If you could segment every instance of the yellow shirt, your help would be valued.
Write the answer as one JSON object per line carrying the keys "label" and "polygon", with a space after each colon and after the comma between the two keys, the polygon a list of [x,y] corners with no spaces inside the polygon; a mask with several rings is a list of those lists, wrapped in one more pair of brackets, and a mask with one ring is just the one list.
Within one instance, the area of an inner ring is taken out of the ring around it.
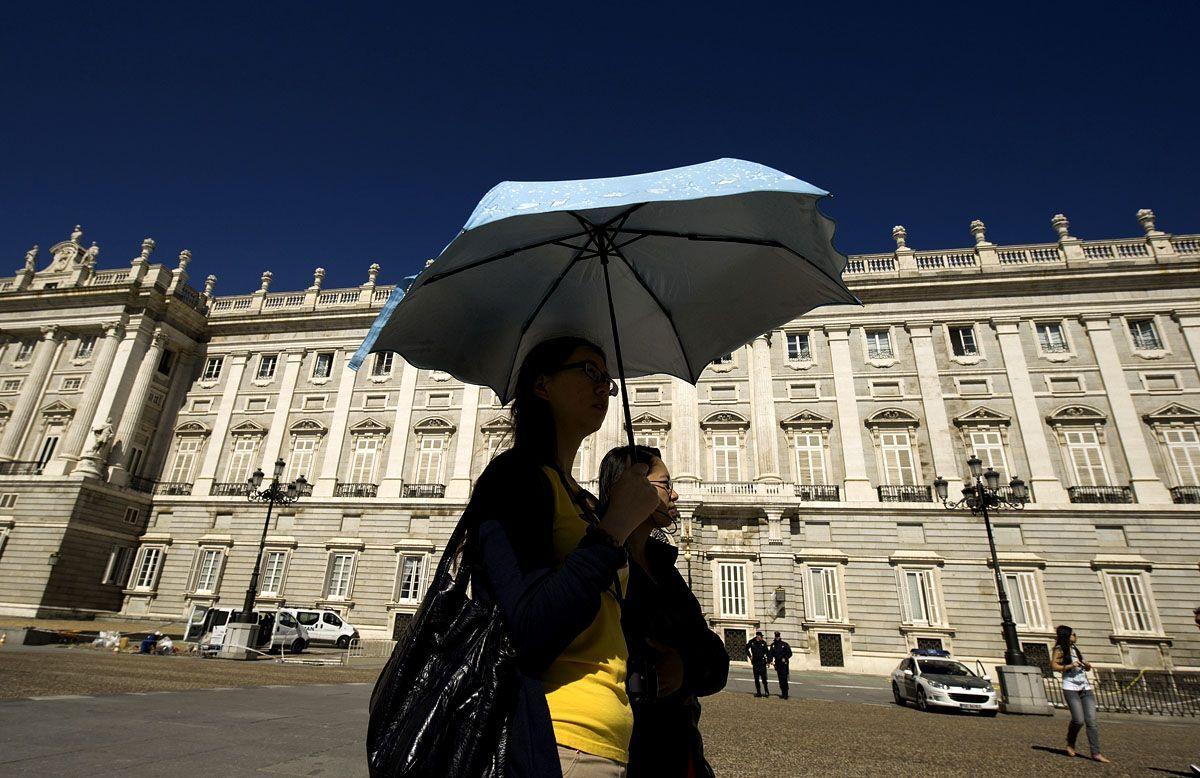
{"label": "yellow shirt", "polygon": [[[545,671],[543,677],[556,742],[561,745],[626,764],[633,725],[633,714],[625,689],[627,648],[621,626],[621,607],[610,588],[601,597],[600,609],[591,625],[575,639]],[[555,513],[553,529],[553,545],[556,557],[561,562],[578,544],[585,534],[587,524],[554,469],[548,466],[544,469],[555,490]],[[623,592],[628,582],[627,565],[618,573]]]}

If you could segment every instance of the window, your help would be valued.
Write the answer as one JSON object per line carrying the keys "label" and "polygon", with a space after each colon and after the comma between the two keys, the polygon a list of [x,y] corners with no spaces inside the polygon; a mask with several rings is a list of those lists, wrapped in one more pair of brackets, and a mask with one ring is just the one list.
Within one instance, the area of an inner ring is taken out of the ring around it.
{"label": "window", "polygon": [[975,356],[979,355],[973,326],[952,326],[948,329],[953,355],[958,356]]}
{"label": "window", "polygon": [[202,380],[207,381],[214,381],[220,378],[223,366],[223,357],[207,357],[202,375]]}
{"label": "window", "polygon": [[131,507],[127,507],[124,514],[123,521],[126,524],[134,526],[138,526],[140,519],[140,512],[138,509]]}
{"label": "window", "polygon": [[252,397],[246,399],[245,408],[246,412],[261,412],[266,410],[268,401],[266,397]]}
{"label": "window", "polygon": [[731,385],[710,386],[710,400],[714,402],[729,402],[737,400],[737,391],[735,386]]}
{"label": "window", "polygon": [[371,375],[377,377],[390,376],[392,372],[393,360],[394,355],[392,351],[376,352],[373,364]]}
{"label": "window", "polygon": [[46,435],[44,439],[37,458],[37,465],[39,469],[44,468],[53,456],[60,439],[60,435],[56,433]]}
{"label": "window", "polygon": [[796,469],[796,483],[804,485],[826,485],[824,446],[824,435],[819,432],[800,432],[795,435]]}
{"label": "window", "polygon": [[97,339],[95,335],[80,335],[78,342],[75,355],[75,359],[87,359],[92,355],[94,348]]}
{"label": "window", "polygon": [[1064,430],[1063,433],[1071,466],[1073,470],[1076,486],[1109,486],[1109,480],[1103,454],[1096,431],[1092,429]]}
{"label": "window", "polygon": [[239,483],[247,480],[255,467],[255,455],[257,451],[258,440],[257,436],[241,435],[235,437],[233,449],[227,469],[226,481]]}
{"label": "window", "polygon": [[1152,392],[1172,392],[1180,390],[1180,384],[1177,374],[1169,373],[1162,374],[1142,374],[1143,384],[1146,390]]}
{"label": "window", "polygon": [[18,349],[15,358],[15,362],[23,362],[29,360],[33,353],[37,343],[36,338],[27,338],[20,341]]}
{"label": "window", "polygon": [[658,403],[661,399],[661,393],[659,387],[635,387],[633,391],[633,399],[634,403]]}
{"label": "window", "polygon": [[812,382],[806,383],[791,383],[788,387],[788,397],[792,400],[819,399],[819,387],[817,383]]}
{"label": "window", "polygon": [[256,378],[259,380],[272,380],[275,374],[278,361],[278,354],[273,354],[267,355],[265,354],[260,356],[259,364]]}
{"label": "window", "polygon": [[970,431],[971,451],[982,461],[984,469],[991,468],[1000,474],[1008,472],[1002,436],[1000,430],[990,429],[980,429]]}
{"label": "window", "polygon": [[293,444],[289,462],[288,480],[293,481],[300,476],[310,477],[313,473],[314,456],[317,448],[318,438],[312,435],[296,436]]}
{"label": "window", "polygon": [[170,470],[169,481],[179,483],[191,482],[195,463],[200,449],[201,439],[197,437],[179,437],[175,457]]}
{"label": "window", "polygon": [[164,349],[162,352],[157,368],[157,372],[163,375],[170,375],[170,373],[173,363],[174,352]]}
{"label": "window", "polygon": [[819,621],[835,622],[841,620],[838,580],[838,572],[836,568],[828,567],[810,567],[808,570],[806,599],[808,604],[807,613],[810,620]]}
{"label": "window", "polygon": [[401,557],[398,570],[399,570],[395,600],[399,602],[415,602],[420,599],[422,592],[425,559],[424,555],[414,554],[406,554]]}
{"label": "window", "polygon": [[871,381],[870,383],[872,396],[878,398],[898,398],[903,395],[902,386],[900,381]]}
{"label": "window", "polygon": [[1114,611],[1116,624],[1120,632],[1131,633],[1157,633],[1156,627],[1143,579],[1141,573],[1108,573],[1105,577]]}
{"label": "window", "polygon": [[211,412],[212,402],[212,398],[200,398],[192,401],[190,409],[191,413],[205,414]]}
{"label": "window", "polygon": [[3,391],[8,392],[14,392],[19,391],[21,384],[21,379],[4,379],[2,386]]}
{"label": "window", "polygon": [[130,568],[134,555],[134,548],[112,545],[101,583],[105,585],[115,585],[124,586],[128,580]]}
{"label": "window", "polygon": [[0,509],[14,507],[17,503],[19,495],[13,491],[12,492],[0,494]]}
{"label": "window", "polygon": [[1200,486],[1200,441],[1196,428],[1168,427],[1161,430],[1176,476],[1178,486]]}
{"label": "window", "polygon": [[1128,324],[1135,350],[1154,351],[1163,350],[1163,344],[1152,318],[1129,320]]}
{"label": "window", "polygon": [[747,568],[745,563],[737,562],[718,562],[718,569],[719,577],[721,616],[726,617],[746,617],[748,613],[747,592]]}
{"label": "window", "polygon": [[590,468],[591,452],[594,445],[594,435],[582,441],[573,464],[571,472],[572,477],[578,482],[592,480],[596,475]]}
{"label": "window", "polygon": [[1056,394],[1078,394],[1083,392],[1083,388],[1080,377],[1075,376],[1048,377],[1048,385],[1051,393]]}
{"label": "window", "polygon": [[326,409],[326,398],[323,396],[307,396],[303,398],[302,409],[306,411],[320,411]]}
{"label": "window", "polygon": [[363,400],[363,409],[376,410],[385,409],[387,404],[387,394],[380,395],[366,395]]}
{"label": "window", "polygon": [[1034,325],[1041,350],[1046,353],[1064,353],[1070,351],[1062,324],[1058,322],[1045,322]]}
{"label": "window", "polygon": [[61,391],[66,392],[72,392],[77,391],[81,388],[82,382],[82,378],[78,377],[67,377],[62,379]]}
{"label": "window", "polygon": [[892,359],[894,355],[890,341],[890,332],[886,329],[875,329],[873,330],[866,330],[865,334],[867,346],[868,359]]}
{"label": "window", "polygon": [[663,439],[661,434],[656,432],[643,432],[639,433],[635,432],[635,445],[658,449],[661,451],[663,447]]}
{"label": "window", "polygon": [[194,580],[193,593],[198,594],[215,594],[224,553],[221,549],[201,548],[197,561]]}
{"label": "window", "polygon": [[924,625],[939,625],[941,621],[937,598],[936,585],[933,569],[921,569],[919,570],[903,570],[901,574],[902,588],[902,603],[903,617],[906,623]]}
{"label": "window", "polygon": [[811,355],[810,342],[808,333],[788,333],[786,337],[787,358],[790,360],[811,360]]}
{"label": "window", "polygon": [[959,394],[965,396],[985,396],[991,394],[989,383],[987,379],[964,379],[957,379]]}
{"label": "window", "polygon": [[282,594],[283,577],[287,558],[287,552],[279,550],[266,551],[260,576],[260,594],[266,596],[278,596]]}
{"label": "window", "polygon": [[359,436],[354,439],[350,476],[350,483],[374,483],[375,468],[376,460],[382,438],[374,436]]}
{"label": "window", "polygon": [[1014,622],[1019,628],[1035,630],[1046,628],[1046,621],[1043,615],[1037,578],[1034,572],[1030,571],[1004,572],[1004,580]]}
{"label": "window", "polygon": [[733,357],[732,353],[727,353],[714,359],[712,363],[713,365],[732,364],[733,362]]}
{"label": "window", "polygon": [[141,550],[131,588],[140,591],[152,591],[156,586],[164,555],[163,547],[153,546],[144,546]]}
{"label": "window", "polygon": [[333,356],[333,352],[321,352],[316,354],[315,353],[312,371],[312,378],[317,379],[325,379],[330,377],[332,372]]}
{"label": "window", "polygon": [[434,484],[443,483],[442,474],[443,454],[446,440],[443,436],[423,435],[420,438],[415,479],[415,483],[428,484]]}
{"label": "window", "polygon": [[427,407],[432,408],[446,408],[450,407],[451,401],[451,395],[448,393],[430,393],[427,397]]}
{"label": "window", "polygon": [[917,483],[914,459],[911,447],[909,432],[893,432],[881,431],[879,435],[880,445],[884,469],[885,480],[888,485],[913,485]]}
{"label": "window", "polygon": [[741,480],[740,459],[740,436],[735,433],[725,433],[712,435],[713,467],[713,480],[719,482],[737,482]]}
{"label": "window", "polygon": [[339,552],[331,555],[326,580],[325,595],[327,599],[336,600],[344,600],[349,598],[352,584],[352,577],[355,560],[355,554],[351,552]]}

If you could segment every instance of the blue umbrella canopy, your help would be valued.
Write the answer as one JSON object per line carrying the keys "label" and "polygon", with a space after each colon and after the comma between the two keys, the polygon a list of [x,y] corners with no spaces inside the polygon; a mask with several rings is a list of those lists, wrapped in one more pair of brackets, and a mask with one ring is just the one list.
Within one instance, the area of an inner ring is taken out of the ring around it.
{"label": "blue umbrella canopy", "polygon": [[621,378],[663,373],[695,383],[706,366],[716,358],[818,306],[833,303],[859,304],[840,278],[847,259],[832,246],[834,224],[816,205],[828,192],[770,167],[737,159],[722,159],[675,169],[623,177],[549,182],[502,182],[484,196],[459,234],[406,289],[397,289],[382,310],[351,363],[356,369],[370,352],[393,350],[417,367],[442,370],[465,382],[490,386],[504,403],[511,400],[520,363],[531,348],[551,336],[584,336],[605,350],[612,370],[615,355]]}

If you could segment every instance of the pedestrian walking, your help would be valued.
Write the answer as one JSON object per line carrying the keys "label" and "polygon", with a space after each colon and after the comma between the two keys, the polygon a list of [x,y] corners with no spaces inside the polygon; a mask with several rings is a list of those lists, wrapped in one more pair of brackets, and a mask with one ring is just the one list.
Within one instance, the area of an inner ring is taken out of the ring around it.
{"label": "pedestrian walking", "polygon": [[657,448],[638,446],[632,457],[628,446],[613,449],[601,460],[598,483],[599,513],[605,514],[613,488],[632,462],[649,462],[648,480],[658,489],[660,502],[647,521],[636,527],[627,543],[631,560],[628,589],[621,618],[629,654],[627,687],[635,720],[629,749],[628,778],[671,776],[713,776],[712,768],[705,759],[699,723],[701,707],[697,698],[721,691],[727,681],[729,657],[722,640],[709,628],[698,601],[675,565],[678,550],[656,531],[678,522],[677,499],[668,469]]}
{"label": "pedestrian walking", "polygon": [[789,699],[789,687],[788,680],[790,659],[792,655],[792,650],[787,642],[782,639],[780,632],[775,631],[774,638],[769,650],[769,654],[774,666],[780,688],[780,695],[782,699]]}
{"label": "pedestrian walking", "polygon": [[1051,659],[1052,670],[1062,673],[1062,688],[1064,697],[1071,714],[1071,722],[1068,727],[1067,738],[1067,752],[1069,756],[1076,756],[1075,746],[1079,729],[1086,728],[1091,757],[1096,761],[1106,763],[1111,761],[1102,755],[1100,748],[1099,731],[1096,717],[1097,707],[1093,688],[1087,675],[1092,666],[1086,662],[1076,644],[1078,638],[1071,626],[1061,625],[1056,628],[1056,642]]}
{"label": "pedestrian walking", "polygon": [[746,648],[747,655],[751,663],[755,684],[755,697],[770,697],[767,674],[767,667],[770,649],[763,636],[762,631],[756,631],[755,637],[747,643]]}

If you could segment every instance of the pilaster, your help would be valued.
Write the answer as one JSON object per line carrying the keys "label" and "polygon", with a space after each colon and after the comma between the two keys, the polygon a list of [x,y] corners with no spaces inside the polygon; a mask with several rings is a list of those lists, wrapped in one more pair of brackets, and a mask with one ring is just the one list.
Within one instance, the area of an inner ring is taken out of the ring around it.
{"label": "pilaster", "polygon": [[936,473],[944,475],[953,482],[957,481],[962,469],[955,454],[933,345],[933,324],[928,322],[914,322],[907,325],[916,361],[925,419],[932,446],[933,464]]}
{"label": "pilaster", "polygon": [[319,477],[314,485],[313,497],[332,497],[336,487],[342,453],[354,391],[356,372],[350,369],[349,362],[353,354],[339,350],[335,356],[335,363],[342,362],[336,403],[327,439]]}
{"label": "pilaster", "polygon": [[57,325],[48,325],[41,328],[41,337],[34,350],[30,372],[24,381],[21,393],[0,439],[0,459],[12,460],[18,457],[31,420],[36,409],[42,401],[44,386],[58,348],[61,331]]}
{"label": "pilaster", "polygon": [[471,384],[463,384],[463,393],[462,408],[457,432],[458,436],[455,453],[452,476],[447,491],[447,498],[465,500],[469,497],[471,488],[471,470],[477,427],[477,422],[480,388]]}
{"label": "pilaster", "polygon": [[837,406],[837,421],[841,443],[844,472],[843,491],[845,500],[852,502],[870,502],[876,499],[867,476],[861,418],[858,410],[853,367],[849,345],[849,329],[838,328],[826,330],[831,356]]}
{"label": "pilaster", "polygon": [[276,399],[276,405],[263,447],[261,467],[265,473],[273,472],[274,462],[280,456],[287,429],[287,423],[298,378],[306,353],[304,349],[285,351],[285,361],[280,390]]}
{"label": "pilaster", "polygon": [[755,481],[781,481],[778,446],[777,421],[774,403],[770,358],[770,344],[768,335],[762,334],[754,339],[750,354],[750,385],[752,409],[752,433],[754,440],[756,467]]}
{"label": "pilaster", "polygon": [[249,356],[248,352],[243,351],[228,354],[229,367],[217,414],[200,469],[192,490],[194,495],[207,495],[211,490],[230,427],[231,420]]}
{"label": "pilaster", "polygon": [[399,497],[402,493],[404,473],[403,471],[411,429],[418,369],[404,360],[398,354],[394,357],[402,366],[400,389],[391,433],[392,437],[389,445],[384,477],[380,485],[379,493],[380,497]]}

